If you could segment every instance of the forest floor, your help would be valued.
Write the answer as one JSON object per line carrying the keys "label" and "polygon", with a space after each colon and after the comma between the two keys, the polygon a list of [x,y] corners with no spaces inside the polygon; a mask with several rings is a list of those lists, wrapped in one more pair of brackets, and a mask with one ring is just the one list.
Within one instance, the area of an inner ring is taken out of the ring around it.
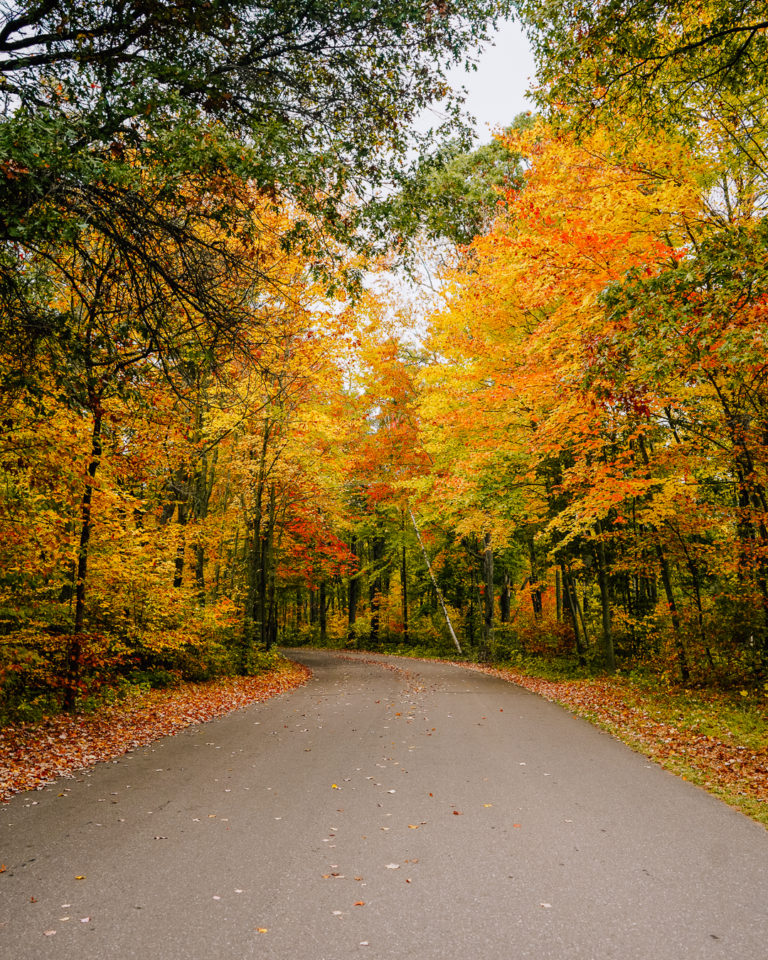
{"label": "forest floor", "polygon": [[135,694],[115,703],[103,704],[91,713],[74,715],[63,714],[45,718],[38,722],[7,725],[0,730],[0,800],[6,801],[15,793],[38,788],[60,777],[72,777],[75,771],[119,757],[129,751],[165,736],[172,735],[191,725],[205,722],[233,711],[270,698],[303,684],[311,674],[307,668],[286,660],[275,669],[254,677],[225,678],[204,683],[186,683],[177,687]]}
{"label": "forest floor", "polygon": [[606,730],[622,741],[685,779],[702,787],[768,827],[768,699],[760,703],[752,696],[695,690],[664,690],[624,678],[610,677],[570,680],[551,680],[522,673],[510,668],[458,663],[514,683],[560,705]]}

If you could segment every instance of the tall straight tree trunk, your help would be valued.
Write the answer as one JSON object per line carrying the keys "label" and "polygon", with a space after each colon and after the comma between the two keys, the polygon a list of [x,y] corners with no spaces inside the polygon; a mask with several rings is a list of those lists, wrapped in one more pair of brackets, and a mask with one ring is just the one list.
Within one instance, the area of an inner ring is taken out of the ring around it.
{"label": "tall straight tree trunk", "polygon": [[371,542],[372,558],[372,563],[374,574],[370,587],[370,600],[371,616],[370,639],[373,644],[378,643],[380,632],[380,605],[383,586],[382,577],[382,562],[384,558],[384,551],[385,547],[383,538],[379,535],[374,535]]}
{"label": "tall straight tree trunk", "polygon": [[604,663],[607,670],[612,673],[616,670],[615,652],[611,627],[611,617],[609,587],[605,549],[602,539],[603,530],[599,520],[596,525],[597,538],[595,542],[595,554],[597,561],[598,582],[601,600],[602,637]]}
{"label": "tall straight tree trunk", "polygon": [[478,553],[476,539],[473,534],[470,543],[470,551],[471,577],[470,596],[467,627],[467,639],[470,647],[475,647],[475,630],[476,608],[479,597],[479,589],[477,563],[474,561]]}
{"label": "tall straight tree trunk", "polygon": [[409,644],[408,601],[408,590],[407,561],[405,535],[406,526],[405,517],[405,511],[402,509],[401,514],[402,543],[401,550],[401,566],[402,608],[403,632],[403,641]]}
{"label": "tall straight tree trunk", "polygon": [[485,660],[489,659],[490,655],[493,631],[494,613],[494,567],[491,534],[487,532],[484,537],[483,562],[484,586],[483,642],[480,651],[480,659]]}
{"label": "tall straight tree trunk", "polygon": [[586,662],[585,655],[585,647],[580,636],[579,623],[578,600],[572,578],[570,574],[562,564],[562,578],[564,594],[569,611],[572,624],[579,663],[583,666]]}
{"label": "tall straight tree trunk", "polygon": [[267,422],[264,427],[253,505],[253,518],[251,526],[248,587],[247,618],[250,622],[250,642],[264,643],[266,633],[265,614],[266,584],[266,572],[264,566],[263,522],[264,504],[264,496],[266,481],[266,459],[271,425]]}
{"label": "tall straight tree trunk", "polygon": [[[689,678],[689,671],[679,615],[672,587],[672,580],[669,565],[661,545],[659,533],[656,527],[650,523],[649,527],[654,537],[654,546],[659,565],[661,576],[672,624],[676,651],[682,681],[686,683]],[[649,456],[642,436],[638,436],[638,445],[645,465],[649,467],[650,461]]]}
{"label": "tall straight tree trunk", "polygon": [[238,566],[239,556],[238,558],[239,548],[240,527],[238,523],[235,529],[235,534],[234,541],[230,555],[229,586],[230,595],[234,594],[235,586],[236,570]]}
{"label": "tall straight tree trunk", "polygon": [[[348,623],[347,638],[349,642],[355,641],[355,625],[357,617],[357,612],[360,594],[360,571],[350,573],[348,588]],[[357,538],[353,535],[351,539],[350,550],[355,557],[359,557],[359,548]]]}
{"label": "tall straight tree trunk", "polygon": [[583,591],[584,601],[583,606],[579,599],[575,578],[571,573],[571,582],[573,594],[581,624],[585,647],[589,647],[589,633],[586,621],[585,614],[587,607],[587,599],[586,584]]}
{"label": "tall straight tree trunk", "polygon": [[295,611],[295,624],[297,637],[301,628],[303,613],[303,599],[301,587],[297,584],[296,588]]}
{"label": "tall straight tree trunk", "polygon": [[260,626],[259,637],[260,643],[265,649],[269,649],[271,645],[271,626],[273,618],[274,591],[270,589],[271,573],[273,565],[274,534],[275,526],[276,494],[274,481],[270,486],[269,499],[267,510],[266,523],[262,532],[259,570],[258,601],[259,622]]}
{"label": "tall straight tree trunk", "polygon": [[674,595],[669,565],[658,539],[658,533],[651,527],[656,536],[655,549],[659,563],[662,581],[673,627],[674,639],[681,679],[685,684],[689,678],[689,670],[686,651],[682,636],[682,630],[678,611]]}
{"label": "tall straight tree trunk", "polygon": [[563,609],[562,596],[561,573],[559,568],[556,568],[555,573],[555,586],[556,608],[556,621],[561,624],[563,617],[562,618]]}
{"label": "tall straight tree trunk", "polygon": [[179,501],[177,508],[177,519],[180,530],[174,561],[174,574],[173,587],[178,590],[182,585],[184,572],[186,549],[186,537],[187,507],[186,503]]}
{"label": "tall straight tree trunk", "polygon": [[531,536],[529,540],[529,546],[530,564],[531,572],[529,581],[532,606],[535,620],[541,619],[543,607],[541,589],[539,585],[539,581],[538,568],[533,537]]}
{"label": "tall straight tree trunk", "polygon": [[510,619],[511,603],[510,589],[511,587],[509,574],[504,570],[503,584],[500,596],[500,621],[503,623],[508,623]]}
{"label": "tall straight tree trunk", "polygon": [[270,488],[270,493],[267,536],[265,543],[264,559],[265,579],[264,585],[265,597],[265,611],[264,644],[267,649],[271,649],[277,639],[276,575],[276,564],[275,559],[277,547],[275,541],[276,515],[276,484],[272,482]]}
{"label": "tall straight tree trunk", "polygon": [[68,680],[64,696],[64,708],[69,711],[74,708],[80,679],[82,651],[82,637],[84,621],[89,551],[89,547],[93,525],[93,490],[102,455],[101,431],[102,427],[102,412],[100,398],[93,398],[91,405],[93,412],[93,422],[91,438],[91,447],[86,480],[80,507],[80,533],[77,557],[75,596],[74,627],[68,650]]}
{"label": "tall straight tree trunk", "polygon": [[320,637],[321,643],[325,643],[327,639],[327,607],[326,584],[325,577],[320,581],[319,590],[319,611]]}

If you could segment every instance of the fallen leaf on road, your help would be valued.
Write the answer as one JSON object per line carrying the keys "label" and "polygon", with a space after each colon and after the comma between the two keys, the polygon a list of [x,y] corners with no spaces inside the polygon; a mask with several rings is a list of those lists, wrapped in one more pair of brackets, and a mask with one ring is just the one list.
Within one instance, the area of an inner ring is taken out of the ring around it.
{"label": "fallen leaf on road", "polygon": [[391,863],[386,865],[387,870],[388,869],[399,869],[400,865],[396,863]]}
{"label": "fallen leaf on road", "polygon": [[544,908],[548,909],[552,907],[551,903],[541,902],[540,905],[543,909]]}
{"label": "fallen leaf on road", "polygon": [[454,810],[453,813],[453,815],[463,815],[460,811]]}
{"label": "fallen leaf on road", "polygon": [[85,875],[79,875],[74,877],[74,879],[79,881],[82,880],[86,879]]}
{"label": "fallen leaf on road", "polygon": [[364,906],[366,902],[362,901],[356,901],[354,904],[354,906]]}
{"label": "fallen leaf on road", "polygon": [[56,930],[46,930],[48,931],[44,931],[44,935],[47,936],[52,936],[56,934]]}
{"label": "fallen leaf on road", "polygon": [[255,928],[257,932],[261,934],[266,933],[268,932],[268,928],[264,928],[258,927],[259,928]]}

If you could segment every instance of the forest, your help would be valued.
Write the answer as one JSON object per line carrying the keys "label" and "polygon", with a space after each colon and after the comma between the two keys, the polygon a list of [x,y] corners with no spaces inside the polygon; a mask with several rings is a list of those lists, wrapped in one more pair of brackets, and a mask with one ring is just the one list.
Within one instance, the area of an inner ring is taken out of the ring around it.
{"label": "forest", "polygon": [[[640,673],[672,685],[768,690],[768,192],[768,41],[763,4],[738,0],[574,3],[557,9],[543,0],[329,3],[174,0],[22,0],[3,4],[0,28],[0,528],[0,720],[31,720],[52,712],[80,710],[135,689],[259,673],[275,663],[277,645],[316,644],[525,665],[540,660],[586,673]],[[510,120],[489,145],[473,147],[445,69],[471,60],[496,20],[513,15],[525,25],[537,56],[536,110]],[[419,135],[413,121],[437,102],[439,127]]]}

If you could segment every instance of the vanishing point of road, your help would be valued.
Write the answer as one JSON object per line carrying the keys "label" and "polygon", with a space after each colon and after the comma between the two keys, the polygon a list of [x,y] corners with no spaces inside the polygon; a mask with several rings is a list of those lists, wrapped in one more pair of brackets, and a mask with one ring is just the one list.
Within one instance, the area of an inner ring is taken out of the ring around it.
{"label": "vanishing point of road", "polygon": [[129,960],[353,960],[694,960],[766,960],[768,956],[768,833],[758,825],[560,708],[506,682],[455,666],[316,651],[290,653],[315,672],[303,688],[168,738],[45,789],[16,796],[0,813],[0,957],[10,960]]}

